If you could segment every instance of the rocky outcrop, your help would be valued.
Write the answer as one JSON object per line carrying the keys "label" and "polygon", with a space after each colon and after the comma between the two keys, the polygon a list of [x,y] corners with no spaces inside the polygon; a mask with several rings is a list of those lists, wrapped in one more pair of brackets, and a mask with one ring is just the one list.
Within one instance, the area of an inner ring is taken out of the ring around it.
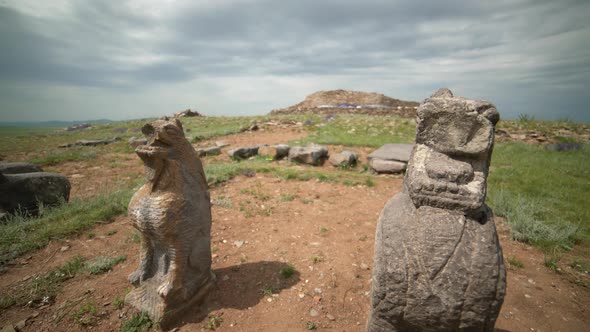
{"label": "rocky outcrop", "polygon": [[332,90],[328,91],[320,91],[307,96],[305,100],[295,105],[283,109],[273,110],[271,115],[282,114],[300,114],[309,112],[325,114],[347,113],[352,114],[391,115],[396,115],[404,117],[413,118],[417,107],[419,103],[411,101],[404,101],[388,97],[382,94],[367,92],[340,90]]}
{"label": "rocky outcrop", "polygon": [[174,324],[180,315],[188,309],[195,310],[202,302],[213,284],[214,276],[211,270],[211,206],[207,183],[201,162],[195,150],[185,138],[180,120],[171,121],[159,120],[144,126],[142,130],[148,140],[148,144],[137,147],[136,152],[145,164],[147,181],[135,194],[129,204],[129,215],[134,226],[141,234],[140,262],[137,270],[129,276],[129,281],[137,287],[125,297],[125,302],[140,310],[148,313],[151,319],[165,329]]}
{"label": "rocky outcrop", "polygon": [[492,103],[456,97],[448,90],[440,90],[422,104],[418,110],[416,142],[409,161],[403,191],[391,199],[383,209],[377,226],[372,289],[372,307],[366,331],[492,331],[505,295],[506,273],[491,210],[485,204],[486,183],[493,144],[493,129],[500,116]]}
{"label": "rocky outcrop", "polygon": [[87,140],[85,139],[79,140],[73,143],[68,143],[62,144],[57,147],[61,148],[66,148],[74,146],[93,146],[104,145],[116,142],[117,141],[121,139],[117,137],[115,137],[111,139],[99,139]]}

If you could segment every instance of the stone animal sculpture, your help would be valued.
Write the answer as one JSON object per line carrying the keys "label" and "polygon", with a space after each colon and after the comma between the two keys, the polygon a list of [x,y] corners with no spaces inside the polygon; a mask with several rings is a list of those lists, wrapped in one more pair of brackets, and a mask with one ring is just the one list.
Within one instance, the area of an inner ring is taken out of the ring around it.
{"label": "stone animal sculpture", "polygon": [[141,128],[147,139],[147,144],[138,146],[135,151],[144,163],[147,181],[135,194],[131,199],[128,210],[134,226],[141,234],[140,260],[138,269],[129,276],[129,281],[137,287],[126,296],[125,301],[140,310],[148,313],[152,320],[165,327],[175,320],[186,309],[199,304],[205,297],[212,285],[214,278],[211,269],[210,233],[211,225],[211,208],[207,182],[201,162],[194,149],[186,139],[180,121],[158,120]]}
{"label": "stone animal sculpture", "polygon": [[491,210],[485,205],[486,182],[493,145],[494,126],[500,118],[495,106],[487,102],[456,97],[447,89],[441,89],[424,101],[417,111],[417,125],[416,144],[411,154],[403,190],[387,203],[380,216],[376,232],[374,266],[372,285],[372,308],[367,326],[368,332],[389,331],[492,331],[505,295],[505,268]]}

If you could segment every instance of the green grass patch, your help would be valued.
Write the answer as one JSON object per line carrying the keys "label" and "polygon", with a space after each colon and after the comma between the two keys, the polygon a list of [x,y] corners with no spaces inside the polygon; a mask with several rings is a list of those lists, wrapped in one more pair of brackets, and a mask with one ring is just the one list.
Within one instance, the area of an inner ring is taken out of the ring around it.
{"label": "green grass patch", "polygon": [[280,269],[279,274],[282,278],[287,279],[294,275],[296,271],[296,270],[293,266],[289,265],[286,266]]}
{"label": "green grass patch", "polygon": [[99,194],[89,198],[75,199],[70,202],[51,209],[44,209],[39,217],[14,216],[0,224],[0,265],[23,254],[46,246],[53,239],[63,239],[79,233],[90,228],[99,222],[108,222],[115,216],[126,213],[129,201],[135,189],[130,185],[115,191]]}
{"label": "green grass patch", "polygon": [[60,288],[62,283],[66,280],[72,278],[84,270],[85,264],[85,259],[80,256],[75,256],[60,267],[40,276],[36,276],[8,292],[4,294],[0,295],[0,308],[4,309],[14,305],[37,305],[43,303],[52,303]]}
{"label": "green grass patch", "polygon": [[512,238],[535,245],[547,250],[556,248],[571,249],[575,243],[590,244],[590,207],[587,203],[588,192],[590,192],[590,170],[587,166],[590,162],[590,150],[587,145],[581,150],[559,152],[546,150],[541,146],[515,142],[499,144],[495,147],[488,184],[488,203],[497,215],[506,217],[510,228]]}
{"label": "green grass patch", "polygon": [[329,121],[319,116],[308,115],[309,127],[310,133],[307,137],[291,142],[292,145],[304,145],[308,143],[312,143],[351,146],[360,146],[379,147],[384,144],[389,143],[410,143],[414,141],[415,133],[415,120],[390,116],[348,115],[337,115]]}
{"label": "green grass patch", "polygon": [[520,260],[517,258],[513,256],[509,256],[511,257],[507,257],[506,260],[508,264],[510,267],[519,268],[524,268],[524,263]]}
{"label": "green grass patch", "polygon": [[154,324],[149,317],[147,313],[142,312],[134,314],[131,318],[127,320],[124,324],[119,330],[121,332],[140,332],[149,330]]}
{"label": "green grass patch", "polygon": [[127,257],[126,255],[122,255],[115,257],[110,257],[100,256],[86,263],[86,269],[92,274],[101,274],[109,271],[116,265],[125,261],[126,261]]}

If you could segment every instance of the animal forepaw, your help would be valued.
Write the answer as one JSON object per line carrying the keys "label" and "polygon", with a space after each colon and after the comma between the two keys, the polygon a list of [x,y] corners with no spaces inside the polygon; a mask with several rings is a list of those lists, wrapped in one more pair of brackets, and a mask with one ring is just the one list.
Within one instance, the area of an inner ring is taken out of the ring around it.
{"label": "animal forepaw", "polygon": [[167,297],[173,287],[172,282],[168,280],[169,281],[166,281],[161,285],[158,287],[158,294],[162,297]]}
{"label": "animal forepaw", "polygon": [[129,275],[128,278],[129,282],[134,285],[137,286],[140,282],[141,281],[145,280],[145,272],[140,269],[137,270]]}

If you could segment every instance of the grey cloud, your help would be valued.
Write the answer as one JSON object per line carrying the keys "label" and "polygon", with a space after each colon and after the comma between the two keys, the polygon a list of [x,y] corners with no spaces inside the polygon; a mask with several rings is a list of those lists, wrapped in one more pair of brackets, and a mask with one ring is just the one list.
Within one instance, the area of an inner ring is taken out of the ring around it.
{"label": "grey cloud", "polygon": [[[585,1],[535,1],[531,0],[482,2],[472,1],[334,1],[220,1],[203,6],[196,2],[186,2],[156,15],[148,15],[124,2],[102,1],[74,1],[68,16],[38,17],[0,5],[0,41],[8,51],[0,53],[0,80],[77,86],[137,92],[160,84],[171,84],[218,78],[275,76],[288,78],[297,77],[354,79],[361,83],[382,79],[394,86],[406,85],[417,90],[410,95],[426,96],[441,85],[464,87],[467,95],[483,89],[498,92],[489,98],[526,107],[514,90],[501,88],[508,86],[525,86],[524,94],[531,96],[551,88],[587,86],[590,82],[590,25],[585,17],[590,5]],[[554,98],[579,106],[582,95],[568,92]],[[388,87],[375,87],[385,94]],[[341,85],[355,86],[347,81]],[[326,86],[326,90],[340,86]]]}

